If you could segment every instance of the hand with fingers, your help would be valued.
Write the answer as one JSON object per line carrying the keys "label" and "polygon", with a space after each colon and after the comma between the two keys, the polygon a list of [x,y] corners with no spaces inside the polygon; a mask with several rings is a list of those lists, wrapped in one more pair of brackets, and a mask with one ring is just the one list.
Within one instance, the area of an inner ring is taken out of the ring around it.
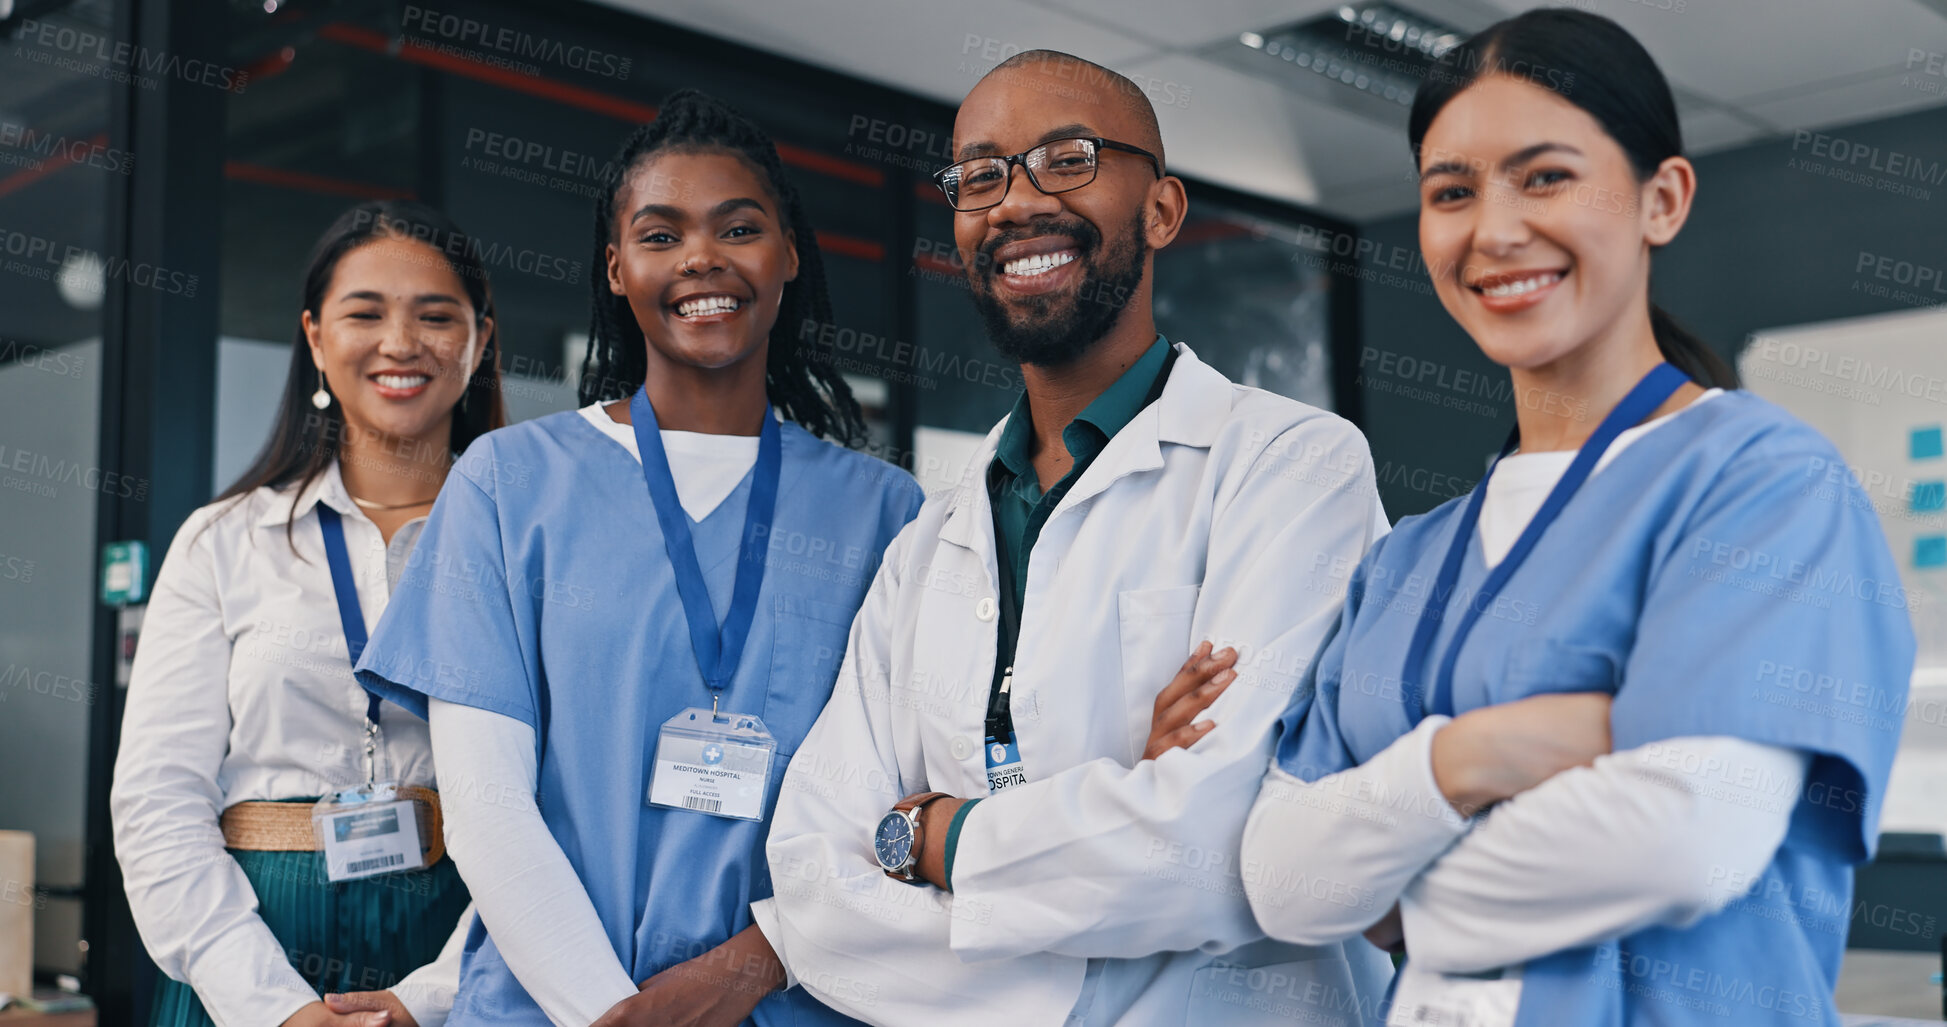
{"label": "hand with fingers", "polygon": [[386,1020],[350,1021],[368,1023],[374,1027],[418,1027],[416,1020],[395,993],[389,990],[380,990],[338,994],[334,993],[324,995],[325,1004],[334,1013],[347,1016],[363,1013],[368,1014],[377,1013],[390,1015]]}
{"label": "hand with fingers", "polygon": [[747,1021],[759,1001],[785,984],[785,970],[759,929],[754,924],[702,955],[663,970],[640,984],[638,994],[616,1004],[590,1027],[734,1027]]}
{"label": "hand with fingers", "polygon": [[1155,700],[1150,734],[1143,755],[1143,759],[1153,759],[1172,749],[1189,747],[1216,725],[1213,720],[1194,720],[1219,697],[1237,676],[1233,668],[1238,654],[1230,647],[1213,653],[1211,642],[1205,641],[1196,648]]}
{"label": "hand with fingers", "polygon": [[283,1023],[282,1027],[417,1027],[416,1019],[391,991],[369,991],[341,994],[327,994],[322,1001],[306,1004]]}

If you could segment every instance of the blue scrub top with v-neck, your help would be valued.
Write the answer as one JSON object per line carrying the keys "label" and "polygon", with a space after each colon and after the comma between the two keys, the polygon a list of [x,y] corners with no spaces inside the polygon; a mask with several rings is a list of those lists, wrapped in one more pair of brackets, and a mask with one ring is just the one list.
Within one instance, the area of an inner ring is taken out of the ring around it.
{"label": "blue scrub top with v-neck", "polygon": [[[1456,712],[1544,693],[1603,691],[1613,694],[1612,739],[1618,751],[1685,736],[1730,736],[1812,754],[1806,785],[1795,793],[1705,767],[1694,776],[1701,792],[1790,808],[1787,839],[1748,893],[1689,928],[1658,927],[1533,961],[1524,967],[1517,1027],[1837,1022],[1832,995],[1851,915],[1852,864],[1871,857],[1888,774],[1898,744],[1915,647],[1905,591],[1872,505],[1828,440],[1781,409],[1749,393],[1732,390],[1644,435],[1585,483],[1499,594],[1479,596],[1487,572],[1478,538],[1469,539],[1462,569],[1431,651],[1443,654],[1467,603],[1486,607],[1459,653],[1451,684]],[[1465,496],[1421,516],[1405,518],[1361,559],[1342,616],[1281,724],[1276,764],[1304,781],[1363,764],[1413,728],[1426,713],[1426,688],[1401,676],[1402,660],[1456,530]]]}
{"label": "blue scrub top with v-neck", "polygon": [[[502,713],[537,729],[538,803],[543,817],[584,886],[624,968],[638,981],[709,950],[752,923],[749,904],[773,894],[763,847],[785,767],[830,695],[855,615],[891,538],[917,513],[924,495],[909,474],[877,459],[830,444],[787,422],[781,429],[782,468],[758,607],[741,661],[721,698],[724,711],[760,715],[777,742],[764,822],[741,821],[645,804],[660,725],[686,708],[711,706],[641,465],[622,447],[573,410],[504,428],[479,439],[457,462],[357,670],[365,687],[423,717],[428,696]],[[468,944],[451,1025],[548,1023],[477,923]],[[748,473],[733,492],[692,528],[696,551],[718,619],[729,605],[752,479]],[[849,1022],[797,988],[766,997],[752,1016],[757,1025]]]}

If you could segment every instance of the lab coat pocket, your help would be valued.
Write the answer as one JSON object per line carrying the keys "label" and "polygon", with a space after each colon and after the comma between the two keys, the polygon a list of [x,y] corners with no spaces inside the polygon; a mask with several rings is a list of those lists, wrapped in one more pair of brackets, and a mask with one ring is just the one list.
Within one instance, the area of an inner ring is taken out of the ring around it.
{"label": "lab coat pocket", "polygon": [[1620,661],[1617,655],[1605,649],[1557,639],[1529,639],[1510,646],[1503,673],[1504,692],[1496,701],[1510,701],[1532,695],[1597,691],[1614,694],[1620,681]]}
{"label": "lab coat pocket", "polygon": [[774,625],[771,671],[763,715],[768,729],[776,739],[780,757],[794,753],[830,697],[845,651],[856,609],[792,594],[774,595]]}
{"label": "lab coat pocket", "polygon": [[1120,673],[1124,688],[1132,763],[1139,758],[1150,731],[1154,697],[1165,688],[1193,648],[1190,632],[1200,593],[1198,584],[1122,591],[1118,595]]}
{"label": "lab coat pocket", "polygon": [[1315,948],[1278,945],[1283,954],[1302,953],[1310,958],[1252,966],[1235,958],[1219,960],[1194,972],[1184,1024],[1222,1024],[1243,1027],[1289,1027],[1293,1024],[1341,1024],[1353,1027],[1367,1021],[1362,1006],[1376,1006],[1376,996],[1360,996],[1340,944]]}

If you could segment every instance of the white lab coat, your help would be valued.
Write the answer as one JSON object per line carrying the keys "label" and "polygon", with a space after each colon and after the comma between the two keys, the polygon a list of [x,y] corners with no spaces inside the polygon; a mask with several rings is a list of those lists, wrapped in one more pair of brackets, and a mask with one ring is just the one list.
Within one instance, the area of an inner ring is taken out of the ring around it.
{"label": "white lab coat", "polygon": [[[1238,854],[1243,828],[1272,752],[1274,726],[1338,612],[1352,566],[1386,526],[1364,437],[1345,419],[1260,390],[1234,385],[1181,346],[1164,393],[1116,435],[1049,517],[1031,554],[1010,704],[1028,782],[987,799],[969,815],[958,845],[952,894],[886,879],[871,852],[875,823],[900,796],[922,790],[986,796],[983,718],[996,655],[996,550],[985,478],[1001,429],[993,429],[957,487],[932,497],[891,545],[853,628],[832,699],[788,767],[767,849],[777,896],[758,921],[797,981],[830,1006],[871,1023],[913,1025],[1374,1023],[1391,963],[1362,939],[1312,949],[1265,940],[1246,900]],[[1154,699],[1199,639],[1240,648],[1239,678],[1207,713],[1218,726],[1191,748],[1142,762]]]}

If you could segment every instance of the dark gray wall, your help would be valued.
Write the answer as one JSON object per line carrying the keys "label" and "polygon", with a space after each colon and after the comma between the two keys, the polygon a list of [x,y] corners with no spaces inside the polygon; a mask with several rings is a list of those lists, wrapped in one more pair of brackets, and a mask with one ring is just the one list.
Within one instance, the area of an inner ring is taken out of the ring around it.
{"label": "dark gray wall", "polygon": [[[1699,158],[1699,195],[1686,229],[1657,259],[1652,290],[1658,303],[1730,358],[1757,329],[1890,312],[1947,301],[1947,107],[1765,142]],[[1505,373],[1485,359],[1434,298],[1417,251],[1417,213],[1364,224],[1356,272],[1361,278],[1360,385],[1365,406],[1363,427],[1371,443],[1387,512],[1393,519],[1424,511],[1468,490],[1513,424],[1513,401]]]}

